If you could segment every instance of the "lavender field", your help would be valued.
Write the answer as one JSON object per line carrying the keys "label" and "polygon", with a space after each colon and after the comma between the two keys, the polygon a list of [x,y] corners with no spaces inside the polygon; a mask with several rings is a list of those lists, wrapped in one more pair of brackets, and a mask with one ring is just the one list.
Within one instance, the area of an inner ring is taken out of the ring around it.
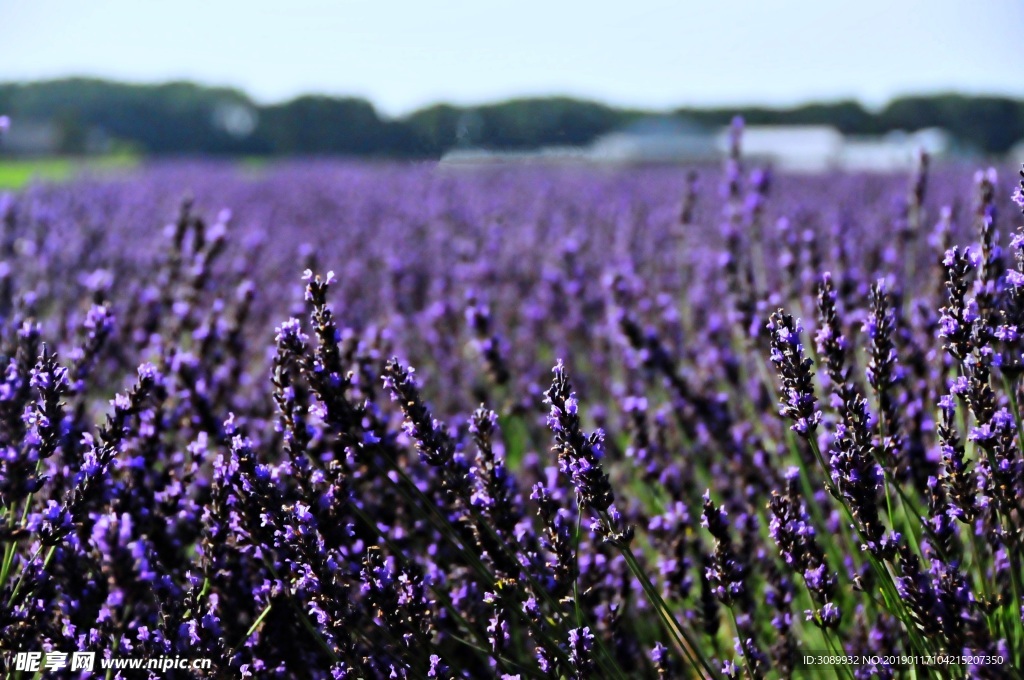
{"label": "lavender field", "polygon": [[[251,171],[217,163],[153,165],[128,175],[31,186],[0,199],[0,651],[95,651],[99,657],[209,657],[216,678],[557,678],[1020,677],[1024,669],[1024,479],[1021,377],[1024,373],[1024,246],[1016,170],[939,167],[910,176],[845,175],[773,176],[734,155],[724,169],[521,167],[458,170],[437,166],[300,161]],[[196,677],[189,669],[149,677]]]}

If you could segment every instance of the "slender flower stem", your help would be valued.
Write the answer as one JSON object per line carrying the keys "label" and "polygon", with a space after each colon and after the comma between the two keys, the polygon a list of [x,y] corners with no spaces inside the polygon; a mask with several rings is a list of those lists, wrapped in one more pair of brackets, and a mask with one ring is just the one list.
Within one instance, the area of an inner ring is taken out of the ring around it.
{"label": "slender flower stem", "polygon": [[261,612],[239,642],[234,645],[229,656],[233,656],[250,638],[255,632],[269,614],[272,608],[272,603],[268,603]]}
{"label": "slender flower stem", "polygon": [[582,513],[582,508],[580,508],[577,514],[577,520],[575,530],[575,542],[574,559],[576,563],[575,575],[573,581],[573,599],[577,628],[583,627],[578,588],[579,578],[579,549],[581,533]]}
{"label": "slender flower stem", "polygon": [[[26,571],[31,563],[34,562],[41,552],[41,545],[26,563],[13,588],[7,604],[8,608],[12,605],[18,593],[23,581]],[[51,559],[57,547],[52,545],[47,552],[42,565],[42,569],[45,570]]]}
{"label": "slender flower stem", "polygon": [[749,680],[755,680],[753,673],[751,660],[747,657],[746,647],[738,621],[733,607],[727,607],[730,614],[730,618],[734,628],[741,656],[743,657],[745,670]]}
{"label": "slender flower stem", "polygon": [[6,583],[7,579],[14,557],[16,550],[16,544],[14,540],[10,539],[5,548],[2,564],[0,564],[0,586]]}
{"label": "slender flower stem", "polygon": [[[848,656],[841,640],[833,641],[832,636],[823,628],[823,636],[831,652],[836,655]],[[842,664],[838,664],[838,667],[846,673],[841,673],[840,670],[836,671],[837,676],[844,674],[850,678],[854,678],[853,673],[849,666]]]}
{"label": "slender flower stem", "polygon": [[[890,571],[868,551],[868,558],[873,570],[878,577],[887,609],[903,622],[907,627],[908,632],[917,647],[923,650],[928,648],[916,631],[916,627],[897,592]],[[830,477],[826,475],[826,483],[833,495],[839,502],[845,513],[847,519],[859,533],[861,529],[855,519],[851,510],[843,497],[838,491]],[[824,460],[816,441],[809,439],[814,453],[820,464],[824,467]]]}
{"label": "slender flower stem", "polygon": [[635,556],[628,546],[617,546],[634,575],[638,580],[667,627],[695,670],[698,662],[709,678],[717,678],[718,676],[700,651],[700,647],[695,644],[692,636],[678,623],[667,605],[640,566]]}

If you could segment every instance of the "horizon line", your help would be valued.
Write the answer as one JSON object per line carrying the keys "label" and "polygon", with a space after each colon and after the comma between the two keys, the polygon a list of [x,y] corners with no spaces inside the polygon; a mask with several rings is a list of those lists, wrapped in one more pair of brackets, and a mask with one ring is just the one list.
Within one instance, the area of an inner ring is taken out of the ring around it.
{"label": "horizon line", "polygon": [[0,87],[44,85],[73,81],[88,81],[120,86],[157,88],[175,85],[187,85],[203,89],[229,91],[241,95],[258,108],[281,106],[303,98],[352,99],[368,102],[383,119],[399,120],[433,108],[446,106],[462,109],[482,108],[523,101],[554,100],[563,99],[594,104],[624,111],[653,114],[674,114],[681,111],[722,112],[732,109],[756,109],[781,112],[813,106],[833,106],[841,104],[855,104],[868,113],[876,114],[883,111],[894,102],[905,99],[945,97],[960,97],[968,99],[1002,99],[1024,103],[1024,96],[990,91],[976,92],[960,89],[939,89],[923,91],[910,91],[890,97],[880,104],[873,104],[855,96],[825,96],[818,98],[796,100],[790,103],[736,102],[673,105],[668,107],[649,107],[638,104],[620,103],[580,93],[562,92],[512,94],[499,98],[473,102],[439,99],[418,106],[398,114],[393,114],[384,110],[370,97],[363,94],[322,91],[305,91],[280,99],[260,99],[242,86],[214,83],[186,77],[145,80],[126,79],[86,74],[72,74],[44,78],[0,80]]}

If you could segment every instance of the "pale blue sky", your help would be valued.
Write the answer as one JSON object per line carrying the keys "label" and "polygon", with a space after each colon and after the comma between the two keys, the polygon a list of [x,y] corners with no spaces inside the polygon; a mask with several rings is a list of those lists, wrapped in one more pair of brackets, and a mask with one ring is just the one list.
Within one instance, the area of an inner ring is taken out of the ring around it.
{"label": "pale blue sky", "polygon": [[658,108],[688,105],[790,104],[815,99],[856,98],[875,106],[898,94],[946,91],[1024,95],[1024,0],[814,0],[630,0],[626,2],[535,0],[281,0],[277,2],[203,0],[0,0],[0,81],[72,75],[91,75],[148,82],[182,78],[243,88],[261,101],[278,101],[307,91],[367,96],[385,113],[400,114],[432,102],[476,103],[523,95],[571,94],[619,104]]}

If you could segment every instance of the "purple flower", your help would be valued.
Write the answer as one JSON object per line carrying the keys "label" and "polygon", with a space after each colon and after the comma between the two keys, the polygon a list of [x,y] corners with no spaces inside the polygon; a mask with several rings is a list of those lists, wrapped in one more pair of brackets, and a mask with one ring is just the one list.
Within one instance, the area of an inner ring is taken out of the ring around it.
{"label": "purple flower", "polygon": [[427,678],[437,678],[442,679],[448,677],[450,670],[448,666],[441,661],[441,657],[436,654],[431,654],[429,660],[429,668],[427,674]]}
{"label": "purple flower", "polygon": [[812,361],[804,356],[804,349],[800,338],[801,326],[789,315],[778,309],[771,317],[767,327],[771,334],[771,360],[777,369],[782,386],[780,401],[781,405],[780,414],[795,421],[792,429],[803,437],[811,438],[821,420],[822,413],[817,410],[813,387]]}
{"label": "purple flower", "polygon": [[570,629],[568,634],[569,646],[569,659],[573,675],[578,680],[583,680],[591,677],[594,669],[594,662],[592,657],[594,642],[594,636],[589,627]]}
{"label": "purple flower", "polygon": [[600,462],[604,434],[599,430],[588,436],[584,435],[581,429],[576,396],[572,389],[563,364],[560,360],[553,369],[554,377],[551,387],[545,393],[545,401],[549,406],[548,425],[555,434],[555,448],[561,470],[570,475],[581,504],[589,507],[599,513],[606,511],[614,500],[614,494]]}

